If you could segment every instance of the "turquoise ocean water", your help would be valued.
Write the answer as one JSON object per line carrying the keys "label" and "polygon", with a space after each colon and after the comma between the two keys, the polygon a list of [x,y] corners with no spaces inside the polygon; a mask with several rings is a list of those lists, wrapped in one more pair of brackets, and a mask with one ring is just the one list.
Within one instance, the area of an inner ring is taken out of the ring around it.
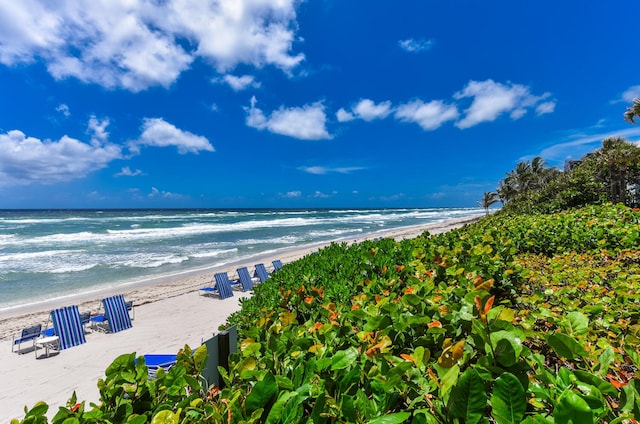
{"label": "turquoise ocean water", "polygon": [[279,250],[323,242],[355,239],[366,234],[481,214],[483,210],[475,208],[433,208],[417,209],[222,210],[25,210],[0,210],[0,312],[65,296],[142,281],[156,277],[166,277],[192,270],[217,266],[269,253],[276,259]]}

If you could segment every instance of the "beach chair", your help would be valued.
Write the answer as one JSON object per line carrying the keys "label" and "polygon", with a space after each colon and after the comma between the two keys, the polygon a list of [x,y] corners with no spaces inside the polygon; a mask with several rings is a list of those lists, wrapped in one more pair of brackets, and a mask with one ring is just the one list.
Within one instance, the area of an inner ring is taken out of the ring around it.
{"label": "beach chair", "polygon": [[[23,343],[28,342],[32,342],[31,348],[35,349],[35,340],[42,335],[41,334],[42,324],[38,324],[25,328],[22,330],[19,336],[14,335],[13,339],[12,348],[12,352],[16,351],[18,354],[22,354],[21,345]],[[18,351],[14,350],[17,344],[17,350]]]}
{"label": "beach chair", "polygon": [[[54,335],[46,337],[51,339],[58,338],[58,349],[63,350],[86,343],[86,340],[78,306],[74,305],[61,308],[51,311],[51,318],[53,323]],[[45,339],[40,339],[41,342]],[[50,344],[53,344],[53,339]]]}
{"label": "beach chair", "polygon": [[86,328],[87,324],[90,324],[91,314],[90,310],[86,312],[80,314],[81,323],[83,328],[83,330],[86,334]]}
{"label": "beach chair", "polygon": [[282,268],[283,264],[282,264],[281,260],[277,259],[279,260],[273,260],[272,262],[274,270],[275,271],[276,271]]}
{"label": "beach chair", "polygon": [[125,304],[131,320],[133,321],[135,318],[135,310],[134,308],[133,301],[126,301]]}
{"label": "beach chair", "polygon": [[238,268],[236,271],[238,275],[239,281],[243,291],[251,291],[253,288],[254,284],[252,278],[249,273],[248,269],[245,267],[241,267],[243,268]]}
{"label": "beach chair", "polygon": [[123,295],[116,295],[114,296],[102,299],[103,306],[105,313],[104,315],[99,315],[91,318],[92,327],[99,330],[114,333],[125,330],[132,327],[131,317],[130,316]]}
{"label": "beach chair", "polygon": [[232,297],[233,293],[230,281],[229,282],[228,276],[226,272],[219,273],[215,273],[214,277],[216,284],[216,289],[221,299]]}
{"label": "beach chair", "polygon": [[222,299],[228,298],[233,296],[232,284],[229,280],[226,272],[214,274],[215,285],[212,287],[204,287],[199,289],[199,295],[218,295]]}
{"label": "beach chair", "polygon": [[149,379],[156,379],[156,374],[159,368],[163,368],[165,372],[169,371],[172,366],[175,365],[177,358],[177,354],[147,354],[143,355],[146,365],[148,369],[148,373]]}
{"label": "beach chair", "polygon": [[260,278],[259,279],[261,283],[265,281],[269,278],[269,274],[264,265],[264,264],[260,263],[255,265],[255,268],[254,277]]}

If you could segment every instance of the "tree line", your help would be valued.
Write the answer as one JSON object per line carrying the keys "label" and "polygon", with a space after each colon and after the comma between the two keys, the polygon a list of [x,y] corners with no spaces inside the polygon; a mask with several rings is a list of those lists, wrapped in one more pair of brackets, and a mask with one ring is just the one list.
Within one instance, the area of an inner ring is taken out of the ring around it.
{"label": "tree line", "polygon": [[[591,204],[599,204],[608,202],[616,204],[620,203],[632,207],[640,207],[640,147],[622,137],[606,137],[600,148],[583,156],[580,160],[567,161],[563,170],[547,166],[542,157],[536,157],[529,161],[521,161],[500,180],[496,191],[484,193],[483,197],[479,203],[487,212],[492,205],[500,202],[503,206],[503,210],[521,213],[550,213]],[[640,98],[636,98],[624,114],[624,119],[634,125],[640,116]]]}

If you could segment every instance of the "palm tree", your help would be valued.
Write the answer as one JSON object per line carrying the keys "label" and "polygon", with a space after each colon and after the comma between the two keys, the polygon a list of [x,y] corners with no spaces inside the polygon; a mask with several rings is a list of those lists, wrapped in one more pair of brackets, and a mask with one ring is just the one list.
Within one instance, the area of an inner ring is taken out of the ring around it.
{"label": "palm tree", "polygon": [[482,199],[479,203],[485,210],[485,211],[488,216],[489,210],[491,206],[499,201],[497,197],[499,195],[495,192],[485,192]]}
{"label": "palm tree", "polygon": [[599,179],[609,187],[609,200],[614,203],[622,203],[628,205],[627,193],[628,187],[634,187],[637,185],[640,172],[640,148],[629,142],[623,137],[608,137],[603,140],[601,148],[589,156],[589,160],[594,162],[599,169],[598,174]]}
{"label": "palm tree", "polygon": [[635,98],[634,97],[632,106],[629,106],[624,114],[624,119],[628,122],[634,124],[635,124],[635,119],[636,117],[640,118],[640,98]]}

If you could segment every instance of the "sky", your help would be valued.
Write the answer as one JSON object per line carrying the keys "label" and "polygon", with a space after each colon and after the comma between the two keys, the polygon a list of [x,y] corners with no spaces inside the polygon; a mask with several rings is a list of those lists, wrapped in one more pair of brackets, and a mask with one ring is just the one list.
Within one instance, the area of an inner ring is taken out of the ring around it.
{"label": "sky", "polygon": [[597,149],[606,136],[622,136],[633,142],[640,140],[640,126],[625,122],[622,115],[634,97],[640,97],[640,58],[637,33],[640,2],[573,1],[353,0],[25,0],[0,2],[0,209],[31,208],[169,208],[476,207],[484,192],[492,191],[517,163],[540,155],[549,166],[557,166]]}

